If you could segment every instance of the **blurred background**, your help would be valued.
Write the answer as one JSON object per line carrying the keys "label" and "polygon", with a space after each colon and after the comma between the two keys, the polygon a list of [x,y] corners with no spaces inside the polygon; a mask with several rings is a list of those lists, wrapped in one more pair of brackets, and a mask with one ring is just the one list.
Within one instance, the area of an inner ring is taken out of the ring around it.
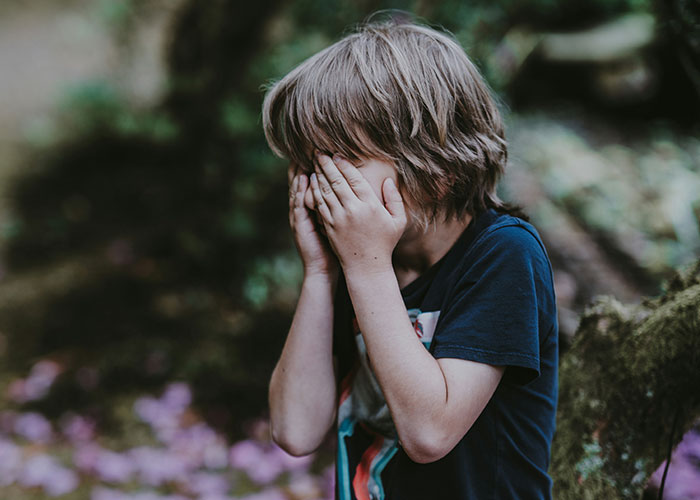
{"label": "blurred background", "polygon": [[[564,352],[575,332],[581,311],[596,295],[607,294],[629,304],[660,293],[663,280],[700,254],[700,6],[695,0],[394,0],[208,0],[3,0],[0,4],[0,495],[4,499],[195,499],[302,500],[332,498],[332,444],[308,458],[293,459],[269,443],[265,417],[267,382],[285,337],[302,275],[287,225],[286,164],[268,151],[261,129],[262,88],[378,9],[399,8],[452,31],[499,94],[507,121],[511,160],[501,194],[524,207],[546,242],[554,265]],[[665,498],[700,498],[697,459],[670,471]],[[687,455],[700,457],[700,439],[695,439]]]}

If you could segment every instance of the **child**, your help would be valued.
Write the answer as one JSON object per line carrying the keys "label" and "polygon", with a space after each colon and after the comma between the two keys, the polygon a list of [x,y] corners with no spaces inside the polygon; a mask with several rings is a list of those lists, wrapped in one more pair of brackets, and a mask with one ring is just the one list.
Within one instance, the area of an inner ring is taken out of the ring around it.
{"label": "child", "polygon": [[290,223],[305,272],[300,298],[281,357],[271,378],[269,393],[273,439],[294,456],[314,452],[334,424],[337,434],[336,495],[338,499],[550,499],[551,479],[547,476],[556,405],[558,336],[551,267],[539,236],[532,226],[511,214],[494,192],[506,162],[507,152],[502,123],[486,84],[458,44],[446,34],[415,24],[386,23],[365,26],[302,63],[267,92],[263,111],[264,130],[273,152],[290,159]]}

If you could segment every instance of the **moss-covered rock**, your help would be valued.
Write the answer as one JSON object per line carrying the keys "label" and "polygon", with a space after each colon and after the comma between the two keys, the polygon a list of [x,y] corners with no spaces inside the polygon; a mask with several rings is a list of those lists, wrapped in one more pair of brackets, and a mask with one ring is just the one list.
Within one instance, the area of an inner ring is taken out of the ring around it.
{"label": "moss-covered rock", "polygon": [[700,301],[700,260],[688,271],[678,275],[668,283],[664,295],[635,306],[626,306],[610,298],[600,299],[584,313],[572,347],[563,359],[560,371],[560,389],[557,431],[553,445],[553,461],[551,471],[554,481],[553,494],[558,500],[577,499],[639,499],[648,478],[666,457],[670,445],[675,445],[700,413]]}

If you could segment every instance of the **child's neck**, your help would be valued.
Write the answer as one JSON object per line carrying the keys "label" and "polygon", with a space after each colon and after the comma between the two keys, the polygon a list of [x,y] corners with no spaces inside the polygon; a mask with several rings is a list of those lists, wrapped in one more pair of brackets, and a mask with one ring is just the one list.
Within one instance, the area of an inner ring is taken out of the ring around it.
{"label": "child's neck", "polygon": [[436,263],[448,252],[469,224],[472,218],[469,214],[463,218],[457,219],[440,220],[434,223],[425,231],[418,228],[408,228],[394,250],[393,257],[394,270],[401,288],[412,282]]}

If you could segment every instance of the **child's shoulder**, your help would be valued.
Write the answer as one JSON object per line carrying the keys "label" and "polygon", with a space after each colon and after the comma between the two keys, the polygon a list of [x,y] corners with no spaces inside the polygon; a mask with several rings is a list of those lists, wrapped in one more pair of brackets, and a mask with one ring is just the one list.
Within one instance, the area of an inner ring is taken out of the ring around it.
{"label": "child's shoulder", "polygon": [[474,221],[474,231],[473,246],[481,245],[494,246],[503,246],[520,248],[524,248],[534,246],[544,250],[544,245],[538,232],[532,224],[521,218],[507,213],[501,213],[494,210],[489,210],[478,216]]}
{"label": "child's shoulder", "polygon": [[540,263],[546,269],[550,268],[549,259],[543,242],[536,228],[530,223],[516,216],[491,210],[482,214],[476,219],[473,238],[464,256],[469,262],[474,260],[500,262],[505,260],[526,263]]}

